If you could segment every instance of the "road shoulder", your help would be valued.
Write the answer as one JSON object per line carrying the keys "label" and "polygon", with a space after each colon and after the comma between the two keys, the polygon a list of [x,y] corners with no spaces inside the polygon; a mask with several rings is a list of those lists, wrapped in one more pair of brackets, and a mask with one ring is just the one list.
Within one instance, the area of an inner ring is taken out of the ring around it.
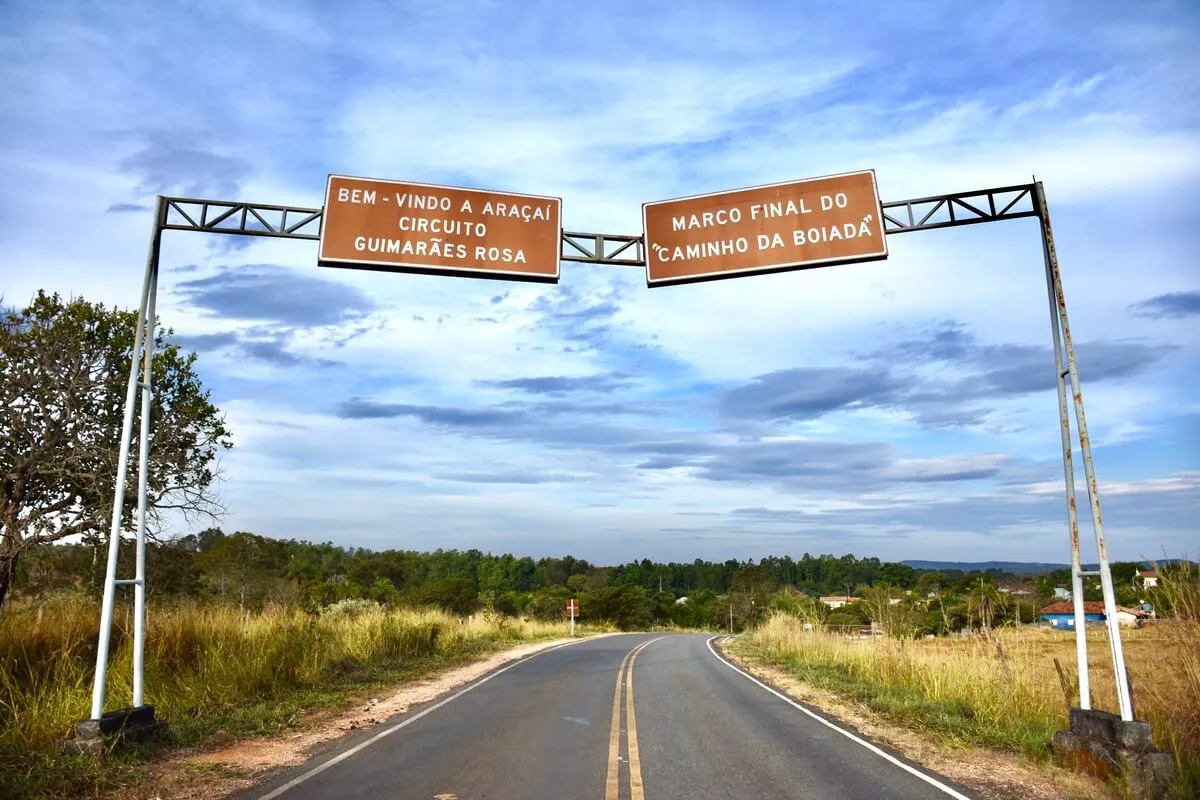
{"label": "road shoulder", "polygon": [[558,646],[614,635],[602,633],[568,639],[564,638],[517,645],[460,665],[436,671],[415,680],[400,684],[352,706],[314,711],[304,716],[293,728],[283,734],[250,738],[214,737],[201,747],[177,750],[147,766],[144,779],[104,795],[105,800],[160,800],[169,796],[173,800],[216,800],[251,788],[280,771],[304,763],[312,757],[343,744],[347,738],[363,734],[419,706],[426,705],[509,664]]}
{"label": "road shoulder", "polygon": [[848,730],[886,745],[914,763],[953,780],[987,800],[1114,800],[1118,796],[1103,782],[1050,765],[1034,765],[1018,755],[975,747],[950,746],[927,735],[880,718],[868,709],[832,692],[817,689],[798,680],[782,669],[763,663],[735,640],[723,636],[712,643],[720,655],[774,689],[839,723]]}

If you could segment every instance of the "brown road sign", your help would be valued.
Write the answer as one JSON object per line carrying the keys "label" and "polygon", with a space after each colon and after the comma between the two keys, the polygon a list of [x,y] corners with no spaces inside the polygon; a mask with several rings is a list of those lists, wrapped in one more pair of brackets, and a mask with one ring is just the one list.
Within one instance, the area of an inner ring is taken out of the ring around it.
{"label": "brown road sign", "polygon": [[573,616],[577,616],[579,611],[579,601],[576,599],[569,599],[567,602],[567,613]]}
{"label": "brown road sign", "polygon": [[887,247],[874,170],[856,172],[647,203],[643,207],[648,286],[671,285],[843,263],[886,259]]}
{"label": "brown road sign", "polygon": [[561,237],[561,199],[548,197],[388,180],[329,175],[317,258],[319,265],[416,273],[557,283],[560,273]]}

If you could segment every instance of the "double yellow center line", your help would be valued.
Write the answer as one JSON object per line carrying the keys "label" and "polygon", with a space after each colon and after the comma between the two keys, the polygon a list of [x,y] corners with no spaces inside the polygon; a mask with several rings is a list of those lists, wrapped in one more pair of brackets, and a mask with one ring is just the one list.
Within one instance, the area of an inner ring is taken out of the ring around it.
{"label": "double yellow center line", "polygon": [[605,800],[619,800],[620,788],[620,732],[622,680],[625,684],[628,760],[630,771],[630,792],[632,800],[644,800],[644,796],[637,739],[633,689],[633,668],[637,655],[661,636],[641,644],[626,654],[619,667],[615,688],[610,733],[608,767],[606,785]]}

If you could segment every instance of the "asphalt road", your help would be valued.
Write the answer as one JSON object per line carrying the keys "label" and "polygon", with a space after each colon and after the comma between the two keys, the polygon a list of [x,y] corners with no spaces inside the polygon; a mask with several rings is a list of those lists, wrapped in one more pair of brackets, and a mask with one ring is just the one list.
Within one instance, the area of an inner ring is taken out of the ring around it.
{"label": "asphalt road", "polygon": [[236,797],[240,800],[409,800],[759,800],[918,800],[974,797],[946,779],[913,766],[875,744],[841,731],[732,667],[710,649],[711,636],[635,634],[586,640],[537,654],[373,728],[338,740],[306,763]]}

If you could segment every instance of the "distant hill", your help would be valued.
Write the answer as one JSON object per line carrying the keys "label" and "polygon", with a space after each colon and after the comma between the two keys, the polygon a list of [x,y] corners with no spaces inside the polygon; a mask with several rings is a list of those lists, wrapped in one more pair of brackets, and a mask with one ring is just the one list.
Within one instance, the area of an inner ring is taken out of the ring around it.
{"label": "distant hill", "polygon": [[1070,569],[1070,563],[1011,562],[1005,561],[963,562],[914,560],[906,560],[902,563],[919,570],[960,570],[964,572],[979,571],[985,571],[995,569],[1014,574],[1044,574],[1060,569]]}
{"label": "distant hill", "polygon": [[[985,572],[990,569],[996,569],[1016,575],[1032,575],[1043,574],[1062,569],[1070,569],[1070,563],[1015,562],[999,561],[975,562],[930,561],[922,560],[906,560],[901,562],[918,570],[960,570],[964,572],[979,571]],[[1158,565],[1180,563],[1184,559],[1158,559]],[[1084,563],[1083,570],[1098,570],[1098,563]],[[1150,566],[1143,561],[1144,566]]]}

